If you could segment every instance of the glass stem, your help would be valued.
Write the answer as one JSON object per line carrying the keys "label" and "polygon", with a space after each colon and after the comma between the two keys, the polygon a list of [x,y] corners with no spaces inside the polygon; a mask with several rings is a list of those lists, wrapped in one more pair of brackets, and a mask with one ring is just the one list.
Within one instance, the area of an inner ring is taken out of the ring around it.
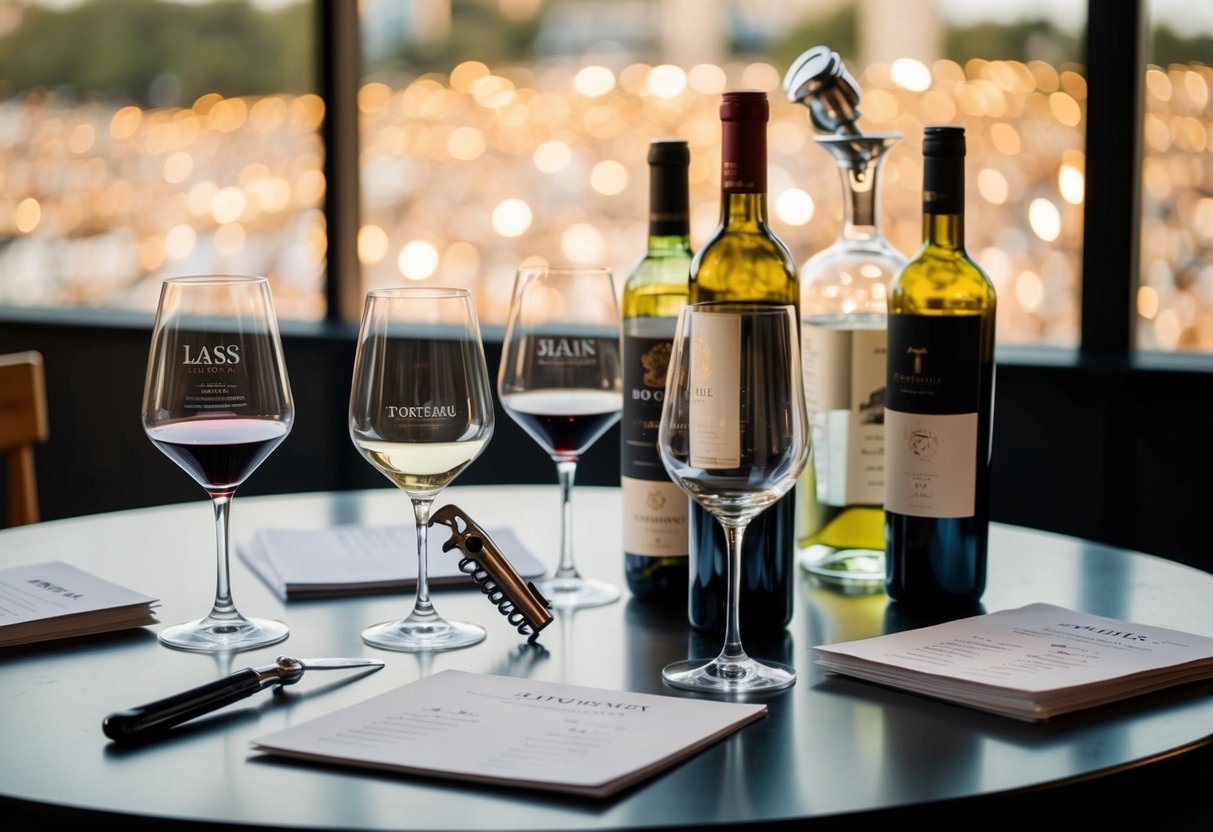
{"label": "glass stem", "polygon": [[241,617],[234,604],[231,593],[230,574],[229,520],[232,494],[228,493],[211,494],[214,509],[217,552],[217,580],[214,604],[209,618],[222,621],[232,621]]}
{"label": "glass stem", "polygon": [[741,574],[741,550],[744,533],[747,522],[739,522],[722,523],[726,538],[728,554],[727,575],[727,596],[724,646],[715,662],[726,667],[725,676],[731,675],[728,668],[748,661],[748,657],[743,648],[740,633],[739,617]]}
{"label": "glass stem", "polygon": [[407,619],[412,622],[437,620],[438,616],[431,601],[428,586],[428,528],[433,498],[426,499],[414,498],[412,502],[415,516],[418,566],[415,601],[413,610]]}
{"label": "glass stem", "polygon": [[570,460],[561,460],[556,463],[561,492],[562,512],[560,558],[555,577],[559,579],[579,578],[580,575],[574,564],[572,545],[572,505],[571,501],[577,462]]}

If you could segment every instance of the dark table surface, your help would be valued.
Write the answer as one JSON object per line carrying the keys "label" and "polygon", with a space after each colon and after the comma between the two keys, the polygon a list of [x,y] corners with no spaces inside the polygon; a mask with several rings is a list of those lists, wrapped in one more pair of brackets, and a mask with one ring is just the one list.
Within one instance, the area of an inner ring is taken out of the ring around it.
{"label": "dark table surface", "polygon": [[[271,760],[249,745],[259,737],[448,668],[671,695],[658,674],[668,661],[716,654],[719,642],[689,631],[683,610],[653,609],[625,595],[614,605],[559,615],[530,647],[474,586],[434,590],[438,612],[485,625],[489,637],[472,648],[423,656],[377,650],[361,643],[359,632],[368,624],[403,616],[411,609],[412,593],[282,602],[233,554],[233,592],[242,613],[284,620],[292,629],[287,642],[222,658],[173,650],[157,643],[158,629],[206,613],[215,587],[212,512],[204,499],[193,503],[70,519],[0,531],[0,564],[63,560],[161,600],[158,625],[126,632],[0,650],[0,824],[19,830],[65,821],[87,826],[162,828],[167,822],[314,829],[556,830],[778,825],[824,827],[892,813],[940,818],[972,810],[990,817],[1059,799],[1086,813],[1094,800],[1111,812],[1146,807],[1157,817],[1202,815],[1213,779],[1207,766],[1213,733],[1213,684],[1196,684],[1034,725],[826,674],[810,662],[813,644],[867,637],[926,621],[907,621],[882,595],[844,596],[813,587],[801,576],[793,621],[780,639],[742,638],[751,655],[788,661],[799,670],[796,686],[767,700],[768,717],[609,801]],[[1104,616],[1213,636],[1213,576],[1163,559],[997,523],[992,530],[986,612],[1041,601]],[[252,665],[267,664],[277,656],[368,656],[387,660],[384,670],[352,680],[313,674],[276,697],[264,692],[182,727],[172,739],[129,750],[112,746],[100,731],[103,716]],[[233,539],[245,540],[258,528],[317,528],[346,523],[380,526],[411,524],[411,511],[401,491],[380,490],[235,499],[232,517]],[[559,511],[556,486],[450,487],[435,504],[456,503],[489,530],[509,528],[549,567],[555,567]],[[584,573],[623,585],[618,489],[579,487],[574,496],[576,558]]]}

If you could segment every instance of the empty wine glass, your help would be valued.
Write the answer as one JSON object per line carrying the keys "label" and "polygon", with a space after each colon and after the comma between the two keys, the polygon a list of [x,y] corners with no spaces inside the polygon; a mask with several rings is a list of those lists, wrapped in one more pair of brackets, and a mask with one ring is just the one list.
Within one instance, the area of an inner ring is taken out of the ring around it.
{"label": "empty wine glass", "polygon": [[783,689],[795,683],[795,670],[782,664],[760,662],[747,655],[740,640],[739,611],[742,538],[748,523],[792,488],[808,457],[809,441],[800,360],[797,316],[794,307],[722,302],[689,305],[680,313],[668,375],[658,442],[663,463],[673,479],[687,494],[722,523],[728,545],[726,623],[724,647],[715,659],[678,661],[663,668],[662,678],[673,687],[704,692],[733,693]]}
{"label": "empty wine glass", "polygon": [[553,576],[537,583],[538,588],[555,608],[597,607],[619,599],[620,589],[609,583],[583,577],[575,565],[572,544],[572,490],[578,461],[588,448],[620,418],[622,403],[622,371],[619,351],[620,319],[617,297],[610,269],[597,267],[521,267],[516,274],[498,379],[498,391],[503,408],[548,453],[556,465],[561,492],[562,516],[559,564]]}
{"label": "empty wine glass", "polygon": [[484,627],[445,619],[437,613],[430,597],[427,573],[427,538],[431,506],[437,495],[482,452],[493,434],[494,422],[492,395],[477,316],[468,290],[449,288],[406,287],[374,290],[367,295],[359,330],[349,407],[349,431],[354,444],[362,455],[411,499],[416,527],[418,568],[414,607],[407,617],[370,626],[361,633],[363,641],[376,647],[407,652],[439,651],[469,646],[486,638]]}
{"label": "empty wine glass", "polygon": [[218,577],[212,611],[204,618],[168,627],[159,634],[160,642],[172,647],[203,652],[239,651],[276,643],[288,637],[288,626],[278,621],[247,618],[237,610],[231,594],[229,560],[229,519],[231,502],[237,489],[286,437],[293,423],[294,407],[268,282],[263,276],[196,276],[165,279],[153,328],[142,406],[142,425],[153,444],[203,486],[213,501],[217,541]]}

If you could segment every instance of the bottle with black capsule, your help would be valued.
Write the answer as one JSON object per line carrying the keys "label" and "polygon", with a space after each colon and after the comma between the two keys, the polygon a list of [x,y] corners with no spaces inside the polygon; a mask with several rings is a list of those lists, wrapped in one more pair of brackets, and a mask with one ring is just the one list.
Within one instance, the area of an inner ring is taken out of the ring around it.
{"label": "bottle with black capsule", "polygon": [[[719,108],[722,125],[721,166],[721,223],[694,256],[691,265],[689,302],[741,301],[798,307],[800,291],[795,260],[768,224],[766,132],[770,105],[762,90],[725,91]],[[744,535],[741,562],[739,617],[741,630],[748,634],[776,633],[786,627],[792,616],[796,549],[795,532],[795,488],[753,520]],[[725,625],[727,547],[721,525],[701,506],[691,505],[689,616],[690,625],[700,631],[721,632]]]}
{"label": "bottle with black capsule", "polygon": [[650,206],[647,250],[631,270],[624,286],[622,301],[624,400],[621,422],[621,479],[625,576],[630,591],[637,600],[685,607],[687,597],[689,497],[671,480],[658,454],[657,441],[667,371],[678,314],[687,301],[690,261],[688,174],[690,155],[687,141],[660,138],[651,142],[648,157],[650,176]]}
{"label": "bottle with black capsule", "polygon": [[984,592],[986,579],[993,396],[996,294],[991,281],[966,252],[964,241],[964,188],[965,132],[960,126],[927,126],[924,133],[923,246],[891,283],[888,304],[888,359],[885,426],[886,591],[892,599],[908,606],[972,606]]}

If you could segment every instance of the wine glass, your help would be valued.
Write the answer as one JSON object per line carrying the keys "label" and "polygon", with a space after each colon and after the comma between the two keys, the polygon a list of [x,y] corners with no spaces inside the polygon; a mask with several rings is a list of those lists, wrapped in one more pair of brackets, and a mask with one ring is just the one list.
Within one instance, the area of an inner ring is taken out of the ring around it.
{"label": "wine glass", "polygon": [[218,577],[212,610],[206,617],[165,628],[158,638],[167,646],[201,652],[245,651],[287,639],[288,627],[279,621],[247,618],[236,609],[231,593],[229,558],[229,514],[235,491],[286,437],[293,423],[294,407],[268,281],[261,276],[191,276],[170,278],[163,282],[153,329],[142,406],[142,425],[151,442],[204,488],[213,502],[217,541]]}
{"label": "wine glass", "polygon": [[349,431],[358,452],[410,497],[416,526],[418,572],[413,609],[406,618],[372,625],[361,632],[363,642],[380,648],[406,652],[442,651],[469,646],[484,640],[486,631],[478,625],[444,619],[437,612],[430,597],[427,573],[427,535],[432,504],[437,495],[482,452],[493,434],[494,420],[492,396],[477,316],[469,291],[455,288],[402,287],[373,290],[367,295],[359,330],[349,405]]}
{"label": "wine glass", "polygon": [[553,607],[571,609],[609,604],[621,597],[618,586],[581,576],[573,557],[571,499],[577,463],[586,450],[620,418],[622,406],[622,373],[620,355],[620,314],[611,269],[598,267],[536,267],[521,267],[516,274],[498,379],[498,391],[503,408],[548,453],[556,465],[562,500],[562,519],[559,564],[553,576],[536,584]]}
{"label": "wine glass", "polygon": [[690,304],[680,314],[670,363],[658,441],[663,465],[684,491],[722,524],[728,546],[725,645],[715,659],[678,661],[663,668],[662,678],[673,687],[704,692],[733,693],[779,690],[795,684],[795,670],[782,664],[759,662],[747,655],[740,640],[739,611],[742,538],[748,523],[790,490],[805,466],[810,444],[802,378],[797,316],[793,307],[729,302]]}

